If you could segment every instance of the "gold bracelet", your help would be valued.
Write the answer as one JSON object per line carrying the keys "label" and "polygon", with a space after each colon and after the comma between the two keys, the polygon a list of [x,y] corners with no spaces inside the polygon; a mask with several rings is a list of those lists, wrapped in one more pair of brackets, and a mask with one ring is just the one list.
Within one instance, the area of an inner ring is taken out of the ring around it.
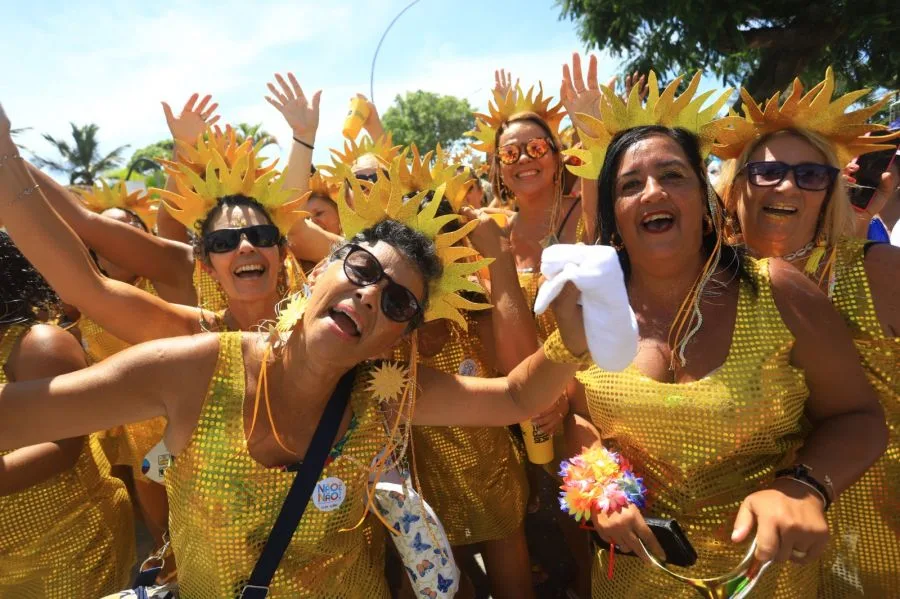
{"label": "gold bracelet", "polygon": [[577,364],[586,365],[592,362],[589,350],[587,350],[579,356],[573,355],[563,342],[560,331],[556,329],[543,344],[543,351],[548,360],[556,363],[567,364]]}

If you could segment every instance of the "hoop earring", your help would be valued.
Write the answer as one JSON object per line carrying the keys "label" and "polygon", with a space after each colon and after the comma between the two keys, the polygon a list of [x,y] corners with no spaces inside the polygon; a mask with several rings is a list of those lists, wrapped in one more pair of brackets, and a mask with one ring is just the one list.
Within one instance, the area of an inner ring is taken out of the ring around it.
{"label": "hoop earring", "polygon": [[617,231],[613,231],[609,237],[609,245],[618,251],[622,251],[624,248],[624,244],[620,236]]}

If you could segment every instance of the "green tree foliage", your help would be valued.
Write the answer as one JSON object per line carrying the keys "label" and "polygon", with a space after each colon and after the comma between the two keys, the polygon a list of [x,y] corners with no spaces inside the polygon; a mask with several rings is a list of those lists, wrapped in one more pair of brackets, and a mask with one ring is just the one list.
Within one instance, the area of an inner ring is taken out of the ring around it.
{"label": "green tree foliage", "polygon": [[626,70],[648,71],[652,67],[658,74],[689,73],[698,69],[714,72],[730,85],[744,85],[757,100],[771,96],[774,91],[784,89],[798,73],[808,86],[821,80],[828,65],[834,66],[839,86],[896,89],[900,84],[900,10],[895,0],[832,0],[812,3],[807,0],[757,0],[749,2],[730,0],[686,0],[675,2],[652,0],[557,0],[562,17],[577,22],[581,38],[591,46],[631,57]]}
{"label": "green tree foliage", "polygon": [[269,145],[278,145],[277,139],[273,135],[262,129],[262,124],[260,123],[253,125],[246,123],[239,123],[235,128],[236,137],[239,142],[243,142],[247,138],[251,139],[254,146],[262,142],[261,147],[265,147]]}
{"label": "green tree foliage", "polygon": [[91,124],[80,127],[71,122],[73,146],[63,139],[57,139],[47,134],[43,134],[43,138],[53,146],[60,155],[60,159],[51,159],[35,156],[35,164],[41,168],[48,168],[55,171],[67,174],[71,185],[94,185],[95,181],[102,173],[118,166],[123,160],[122,154],[128,146],[121,146],[105,155],[100,155],[97,134],[99,127],[95,124]]}
{"label": "green tree foliage", "polygon": [[385,130],[391,132],[395,143],[405,145],[415,143],[422,153],[433,150],[439,143],[445,148],[462,139],[464,133],[474,128],[473,108],[469,104],[467,100],[419,90],[407,93],[405,97],[397,96],[394,104],[387,109],[382,117]]}

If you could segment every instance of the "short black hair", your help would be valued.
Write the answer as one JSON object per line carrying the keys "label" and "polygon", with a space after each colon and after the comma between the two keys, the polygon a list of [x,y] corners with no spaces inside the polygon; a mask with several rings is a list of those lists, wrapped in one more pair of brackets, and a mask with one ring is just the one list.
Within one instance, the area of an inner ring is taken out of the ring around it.
{"label": "short black hair", "polygon": [[392,220],[384,220],[358,233],[347,241],[351,243],[363,243],[374,244],[379,241],[389,244],[417,268],[424,280],[424,293],[421,304],[422,310],[418,316],[410,324],[410,331],[420,325],[428,305],[430,286],[438,280],[442,274],[443,268],[434,243],[423,234],[398,221]]}
{"label": "short black hair", "polygon": [[0,231],[0,304],[0,324],[31,324],[39,321],[38,312],[45,311],[50,315],[62,313],[60,299],[47,282],[19,250],[5,231]]}
{"label": "short black hair", "polygon": [[[244,206],[253,208],[260,212],[264,217],[267,224],[274,224],[266,208],[255,199],[241,194],[235,194],[221,197],[217,200],[217,204],[206,216],[201,222],[199,229],[200,231],[200,236],[194,238],[194,253],[207,263],[208,255],[203,240],[211,231],[213,224],[226,208]],[[286,239],[281,235],[278,245],[283,247],[286,243]]]}
{"label": "short black hair", "polygon": [[[627,150],[640,141],[658,135],[666,136],[678,143],[685,154],[691,167],[698,179],[704,192],[703,204],[706,212],[709,216],[709,208],[706,198],[709,193],[714,195],[720,211],[724,211],[724,205],[709,182],[698,139],[693,133],[681,128],[672,128],[656,125],[649,125],[628,129],[614,136],[608,148],[598,181],[598,216],[597,229],[600,233],[600,244],[612,245],[612,235],[618,233],[615,219],[616,187],[617,174],[622,158]],[[743,251],[723,243],[721,247],[720,265],[749,281],[749,277],[743,266]],[[704,233],[702,247],[707,256],[713,252],[717,242],[717,232],[713,231],[708,233]],[[624,248],[617,251],[626,281],[630,275],[630,263],[627,252]]]}

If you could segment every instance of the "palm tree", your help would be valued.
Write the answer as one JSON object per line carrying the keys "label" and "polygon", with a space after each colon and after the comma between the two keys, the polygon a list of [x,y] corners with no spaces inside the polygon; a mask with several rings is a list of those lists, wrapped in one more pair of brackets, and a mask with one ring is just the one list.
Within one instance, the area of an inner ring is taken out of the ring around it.
{"label": "palm tree", "polygon": [[40,167],[49,169],[68,174],[70,185],[94,185],[95,179],[103,172],[116,167],[123,161],[122,153],[128,146],[121,146],[101,157],[99,153],[97,134],[99,127],[95,124],[91,124],[80,127],[70,122],[74,146],[70,146],[66,141],[56,139],[48,134],[43,134],[43,138],[53,146],[61,156],[61,160],[52,160],[35,156],[35,162]]}
{"label": "palm tree", "polygon": [[239,142],[241,142],[248,138],[252,140],[253,145],[261,148],[270,145],[278,145],[278,141],[273,135],[262,129],[262,123],[251,125],[247,123],[241,123],[235,126],[235,132]]}

